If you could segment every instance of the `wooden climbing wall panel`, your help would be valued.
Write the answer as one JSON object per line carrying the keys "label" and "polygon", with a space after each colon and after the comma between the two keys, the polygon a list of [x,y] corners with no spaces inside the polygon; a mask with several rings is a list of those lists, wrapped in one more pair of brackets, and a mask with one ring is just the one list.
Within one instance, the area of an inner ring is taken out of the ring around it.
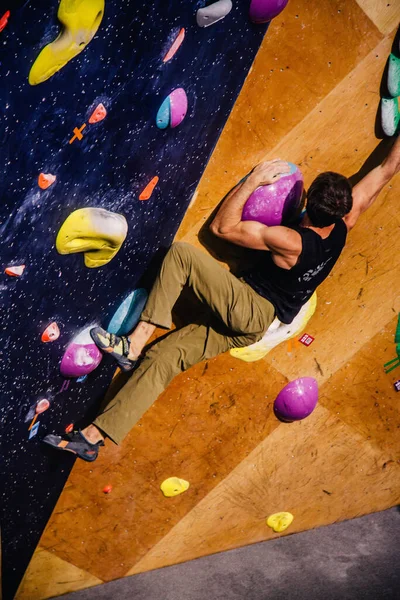
{"label": "wooden climbing wall panel", "polygon": [[[310,347],[283,344],[257,363],[246,364],[226,354],[196,366],[175,379],[133,430],[120,448],[109,445],[92,466],[77,461],[19,591],[18,600],[39,600],[52,595],[276,537],[264,522],[268,514],[286,509],[295,515],[289,534],[391,507],[400,501],[400,450],[396,437],[400,424],[400,396],[392,387],[400,373],[384,374],[382,365],[394,356],[393,337],[400,298],[395,282],[400,272],[398,197],[400,193],[400,177],[396,177],[350,235],[344,254],[319,292],[317,310],[306,331],[316,338]],[[400,6],[392,3],[390,9],[368,0],[324,0],[313,6],[306,0],[291,0],[284,12],[273,21],[176,236],[201,247],[197,233],[225,193],[258,161],[278,156],[300,164],[307,186],[321,170],[336,170],[348,176],[355,174],[379,143],[374,134],[381,79],[400,16]],[[271,410],[276,393],[288,380],[304,375],[317,377],[320,387],[320,404],[307,420],[291,424],[278,423]],[[160,481],[173,474],[191,481],[190,490],[181,496],[165,500],[159,490]],[[101,493],[106,483],[114,485],[111,495]],[[54,574],[49,584],[48,571]]]}

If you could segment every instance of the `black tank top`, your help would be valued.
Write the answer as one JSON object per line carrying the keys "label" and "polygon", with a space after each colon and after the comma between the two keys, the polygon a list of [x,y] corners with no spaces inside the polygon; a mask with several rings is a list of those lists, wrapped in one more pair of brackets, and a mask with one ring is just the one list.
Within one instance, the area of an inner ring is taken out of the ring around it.
{"label": "black tank top", "polygon": [[289,226],[301,235],[302,241],[302,250],[296,265],[289,270],[277,266],[272,259],[272,252],[262,252],[262,257],[256,267],[244,273],[242,277],[256,292],[271,302],[275,306],[276,315],[281,322],[286,324],[290,324],[301,308],[310,298],[315,290],[329,274],[340,255],[346,241],[347,228],[343,220],[339,220],[328,237],[324,240],[313,230],[299,226]]}

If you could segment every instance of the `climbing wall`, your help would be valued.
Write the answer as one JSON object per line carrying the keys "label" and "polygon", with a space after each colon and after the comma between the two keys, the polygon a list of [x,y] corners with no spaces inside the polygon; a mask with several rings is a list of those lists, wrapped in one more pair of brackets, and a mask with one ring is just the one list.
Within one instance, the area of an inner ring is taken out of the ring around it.
{"label": "climbing wall", "polygon": [[198,26],[195,15],[202,2],[166,2],[138,3],[133,0],[119,3],[100,0],[13,2],[0,15],[0,64],[2,85],[0,93],[1,235],[1,363],[0,398],[1,429],[0,494],[4,599],[12,598],[73,465],[74,458],[48,451],[40,441],[48,432],[61,432],[94,411],[110,382],[114,369],[109,362],[97,355],[86,330],[95,323],[106,325],[130,292],[150,273],[150,263],[170,245],[263,38],[267,26],[250,24],[246,3],[238,3],[228,15],[208,28]]}
{"label": "climbing wall", "polygon": [[[37,600],[133,574],[255,542],[274,539],[278,535],[265,525],[269,514],[284,510],[295,515],[288,534],[373,512],[400,503],[400,484],[398,432],[400,424],[399,397],[392,384],[400,377],[398,369],[386,375],[382,366],[395,357],[394,336],[400,304],[398,288],[399,263],[398,208],[400,182],[397,176],[351,234],[345,252],[319,293],[316,311],[305,332],[315,339],[309,347],[294,341],[276,348],[261,360],[248,364],[227,354],[200,364],[175,379],[133,430],[120,448],[110,444],[93,465],[77,462],[52,515],[18,593],[19,600]],[[400,17],[399,3],[367,0],[321,0],[318,4],[302,0],[291,0],[282,14],[273,20],[246,81],[175,238],[201,246],[198,233],[218,201],[256,162],[278,156],[300,165],[307,186],[318,173],[330,168],[350,176],[356,173],[379,144],[374,132],[384,72]],[[273,399],[287,381],[300,376],[313,376],[319,383],[319,405],[307,420],[290,424],[279,423],[272,412]],[[173,475],[190,481],[190,489],[176,498],[165,498],[160,490],[161,481]],[[223,47],[230,49],[229,15],[206,34],[221,31]],[[249,3],[243,0],[233,4],[246,21]],[[97,380],[104,366],[88,377]],[[110,494],[103,493],[104,486],[113,486]],[[242,55],[242,45],[232,64]],[[59,458],[51,464],[60,469]],[[124,251],[123,245],[112,266]]]}

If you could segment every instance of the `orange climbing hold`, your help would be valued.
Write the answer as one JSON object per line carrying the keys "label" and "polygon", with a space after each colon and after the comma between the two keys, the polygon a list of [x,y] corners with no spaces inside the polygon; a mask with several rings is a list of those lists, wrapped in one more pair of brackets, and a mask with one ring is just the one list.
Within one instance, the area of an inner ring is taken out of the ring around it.
{"label": "orange climbing hold", "polygon": [[38,179],[38,184],[40,188],[44,190],[51,186],[56,180],[56,176],[49,174],[40,173]]}
{"label": "orange climbing hold", "polygon": [[155,176],[148,184],[144,189],[139,196],[139,200],[148,200],[151,196],[153,192],[155,187],[159,181],[159,177]]}
{"label": "orange climbing hold", "polygon": [[5,269],[5,273],[10,276],[18,277],[22,275],[24,271],[25,267],[25,265],[20,265],[18,266],[12,266],[8,267]]}
{"label": "orange climbing hold", "polygon": [[96,123],[102,120],[106,117],[107,113],[106,109],[102,103],[100,103],[93,112],[90,117],[88,122],[91,124]]}
{"label": "orange climbing hold", "polygon": [[163,60],[164,63],[170,60],[175,54],[181,45],[184,39],[185,35],[185,29],[181,28],[175,40],[167,53],[164,57]]}
{"label": "orange climbing hold", "polygon": [[42,342],[46,343],[55,341],[60,335],[60,331],[58,326],[56,322],[52,322],[45,330],[42,335],[41,338]]}
{"label": "orange climbing hold", "polygon": [[10,11],[9,10],[1,17],[0,22],[0,32],[5,28],[8,22],[8,19],[10,15]]}
{"label": "orange climbing hold", "polygon": [[110,485],[106,485],[103,489],[103,493],[108,494],[112,491],[112,486]]}
{"label": "orange climbing hold", "polygon": [[71,424],[67,425],[65,429],[65,433],[67,434],[72,432],[74,427],[74,425],[72,422]]}

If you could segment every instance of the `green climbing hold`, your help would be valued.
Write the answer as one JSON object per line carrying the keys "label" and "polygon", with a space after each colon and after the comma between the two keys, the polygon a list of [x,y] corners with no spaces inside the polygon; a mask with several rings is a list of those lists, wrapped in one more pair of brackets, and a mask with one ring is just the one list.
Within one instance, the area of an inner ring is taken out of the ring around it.
{"label": "green climbing hold", "polygon": [[389,58],[388,71],[388,89],[389,93],[393,98],[397,98],[400,94],[400,58],[396,57],[394,54],[390,54]]}

